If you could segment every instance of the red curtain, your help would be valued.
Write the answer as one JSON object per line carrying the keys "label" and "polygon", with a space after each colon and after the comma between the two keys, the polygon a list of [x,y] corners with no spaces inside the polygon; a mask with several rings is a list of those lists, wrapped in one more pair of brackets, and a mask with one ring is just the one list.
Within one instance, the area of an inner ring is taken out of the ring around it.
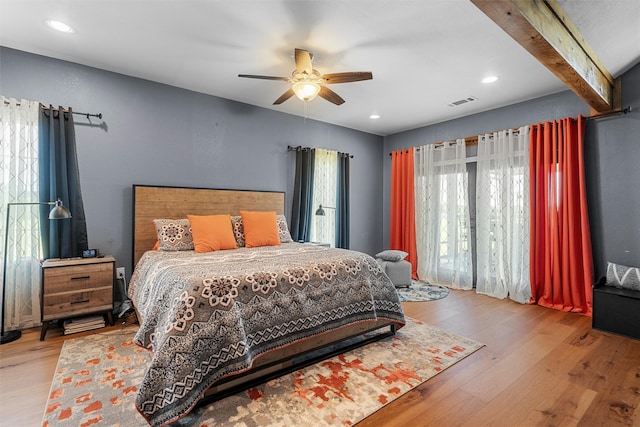
{"label": "red curtain", "polygon": [[390,224],[390,249],[401,250],[409,254],[406,259],[412,266],[412,277],[417,280],[417,261],[415,215],[414,168],[414,148],[406,150],[399,150],[392,152],[391,175],[391,201]]}
{"label": "red curtain", "polygon": [[571,118],[533,125],[530,134],[530,187],[531,209],[530,236],[531,240],[530,263],[530,273],[532,297],[530,302],[564,311],[578,312],[590,316],[592,312],[592,289],[593,279],[591,243],[587,209],[584,162],[584,142],[585,120],[580,115],[577,120]]}

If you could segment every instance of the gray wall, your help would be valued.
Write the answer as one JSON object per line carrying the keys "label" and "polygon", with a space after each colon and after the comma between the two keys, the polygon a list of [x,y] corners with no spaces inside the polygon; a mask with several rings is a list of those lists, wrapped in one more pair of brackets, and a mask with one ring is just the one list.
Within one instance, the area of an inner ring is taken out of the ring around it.
{"label": "gray wall", "polygon": [[[636,66],[622,76],[623,106],[634,107],[631,113],[613,118],[588,121],[585,139],[585,164],[587,172],[587,192],[594,259],[594,275],[596,279],[605,274],[607,261],[640,267],[640,64]],[[383,190],[383,243],[389,245],[390,170],[391,161],[388,154],[394,150],[489,132],[578,115],[589,116],[589,107],[570,90],[560,93],[470,116],[384,137]]]}
{"label": "gray wall", "polygon": [[103,114],[103,121],[75,115],[78,156],[90,245],[116,257],[117,265],[127,267],[127,276],[131,275],[132,184],[140,184],[282,191],[286,192],[286,215],[290,218],[295,155],[286,148],[299,145],[339,150],[352,153],[351,198],[351,248],[372,254],[382,248],[381,175],[379,170],[383,156],[381,137],[270,110],[72,63],[31,54],[3,47],[0,51],[0,94],[6,97],[22,98],[55,105],[70,106],[77,111]]}
{"label": "gray wall", "polygon": [[587,127],[585,153],[585,164],[587,171],[587,186],[590,221],[596,278],[605,274],[607,261],[632,266],[640,266],[640,63],[622,76],[622,106],[633,108],[629,114],[609,119],[603,119],[589,122]]}

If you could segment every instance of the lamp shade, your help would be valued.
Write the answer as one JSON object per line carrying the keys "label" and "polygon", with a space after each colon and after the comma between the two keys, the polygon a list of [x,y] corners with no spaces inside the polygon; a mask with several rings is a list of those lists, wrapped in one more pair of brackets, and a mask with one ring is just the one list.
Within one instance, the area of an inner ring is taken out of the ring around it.
{"label": "lamp shade", "polygon": [[320,216],[325,216],[325,209],[331,209],[335,210],[337,208],[329,206],[324,206],[321,204],[320,204],[318,209],[316,210],[315,215]]}
{"label": "lamp shade", "polygon": [[71,212],[65,207],[60,198],[55,203],[55,207],[50,211],[48,219],[52,220],[63,219],[68,219],[72,218]]}

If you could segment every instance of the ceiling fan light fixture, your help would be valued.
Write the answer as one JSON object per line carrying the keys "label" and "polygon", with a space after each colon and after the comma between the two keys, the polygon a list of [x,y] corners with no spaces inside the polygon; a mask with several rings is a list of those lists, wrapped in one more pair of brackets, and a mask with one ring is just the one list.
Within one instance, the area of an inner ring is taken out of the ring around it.
{"label": "ceiling fan light fixture", "polygon": [[343,83],[354,82],[373,79],[372,73],[368,71],[360,72],[348,72],[321,74],[313,68],[312,61],[313,55],[308,51],[296,48],[294,51],[295,63],[296,68],[292,72],[290,77],[265,76],[259,75],[239,74],[238,77],[268,80],[285,81],[292,85],[281,96],[274,101],[273,105],[279,105],[296,95],[295,96],[304,102],[312,101],[318,95],[324,99],[335,105],[341,105],[346,101],[326,85],[337,83]]}
{"label": "ceiling fan light fixture", "polygon": [[307,102],[313,100],[319,93],[321,88],[319,84],[314,82],[303,81],[293,83],[292,89],[297,97],[301,100]]}

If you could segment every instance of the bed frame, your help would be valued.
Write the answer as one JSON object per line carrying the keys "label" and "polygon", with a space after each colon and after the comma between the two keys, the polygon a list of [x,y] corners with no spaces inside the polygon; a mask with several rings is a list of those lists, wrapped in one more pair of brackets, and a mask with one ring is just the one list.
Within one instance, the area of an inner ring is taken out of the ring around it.
{"label": "bed frame", "polygon": [[[266,211],[274,211],[278,214],[284,214],[284,204],[285,194],[281,192],[232,190],[137,185],[133,185],[133,264],[134,268],[143,253],[152,249],[157,239],[155,228],[153,223],[153,219],[175,219],[186,218],[187,214],[202,215],[224,214],[239,215],[241,210]],[[247,389],[269,380],[349,350],[395,334],[396,325],[387,321],[380,320],[373,322],[366,322],[348,326],[270,352],[256,359],[251,370],[216,382],[206,393],[199,405],[207,404]],[[139,319],[141,314],[136,310]]]}

